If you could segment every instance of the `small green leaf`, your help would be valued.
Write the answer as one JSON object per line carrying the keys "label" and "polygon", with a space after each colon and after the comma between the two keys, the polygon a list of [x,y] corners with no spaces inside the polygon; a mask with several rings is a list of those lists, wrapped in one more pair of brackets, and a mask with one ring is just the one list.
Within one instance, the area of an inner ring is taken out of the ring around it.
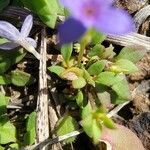
{"label": "small green leaf", "polygon": [[76,97],[76,101],[78,105],[78,106],[82,108],[83,106],[83,104],[84,96],[81,90],[79,90]]}
{"label": "small green leaf", "polygon": [[83,120],[85,118],[92,113],[92,109],[90,103],[89,103],[84,107],[82,109],[81,116]]}
{"label": "small green leaf", "polygon": [[65,10],[64,6],[62,6],[59,2],[59,0],[57,0],[58,6],[58,15],[59,15],[65,16]]}
{"label": "small green leaf", "polygon": [[92,128],[93,122],[93,118],[92,113],[88,115],[81,121],[81,125],[88,136],[91,138],[93,137],[93,132]]}
{"label": "small green leaf", "polygon": [[35,13],[38,14],[42,21],[48,26],[52,28],[54,28],[56,23],[57,17],[58,7],[59,9],[58,5],[58,1],[56,0],[38,0],[38,2],[37,4],[37,0],[29,0],[31,1],[27,0],[29,1],[25,0],[21,0],[25,6],[31,10]]}
{"label": "small green leaf", "polygon": [[54,73],[58,75],[59,77],[60,75],[61,74],[66,70],[62,67],[60,66],[50,66],[52,67],[48,67],[48,69],[49,71]]}
{"label": "small green leaf", "polygon": [[22,51],[25,49],[21,48],[16,51],[10,53],[9,55],[11,55],[11,65],[13,65],[19,62],[25,57],[26,53],[27,52]]}
{"label": "small green leaf", "polygon": [[5,95],[3,95],[0,91],[0,116],[6,113],[6,106],[7,104]]}
{"label": "small green leaf", "polygon": [[103,33],[98,32],[94,29],[92,29],[90,30],[92,38],[91,44],[95,45],[96,44],[101,43],[106,39],[106,35],[102,34]]}
{"label": "small green leaf", "polygon": [[30,131],[31,129],[35,129],[36,121],[36,112],[32,112],[28,117],[27,122],[27,131]]}
{"label": "small green leaf", "polygon": [[103,45],[99,44],[95,45],[92,49],[93,50],[90,50],[89,54],[88,52],[89,57],[98,56],[98,57],[102,57],[102,55],[104,51],[105,47]]}
{"label": "small green leaf", "polygon": [[84,75],[83,76],[86,80],[88,84],[93,85],[91,86],[95,87],[95,82],[92,77],[93,76],[89,76],[91,75],[84,69],[83,69],[84,71]]}
{"label": "small green leaf", "polygon": [[114,104],[121,104],[127,101],[129,99],[124,99],[118,95],[115,91],[111,91],[110,93],[111,97],[111,102]]}
{"label": "small green leaf", "polygon": [[[23,48],[18,49],[18,48],[14,51],[7,51],[1,50],[0,53],[0,74],[2,74],[6,72],[9,68],[11,66],[15,64],[16,63],[17,63],[23,59],[26,54],[27,53],[23,52]],[[5,44],[5,39],[1,39],[2,44],[4,42]]]}
{"label": "small green leaf", "polygon": [[106,115],[102,115],[104,116],[100,118],[103,122],[104,125],[109,128],[114,129],[116,127],[115,124],[112,119],[108,118]]}
{"label": "small green leaf", "polygon": [[14,144],[10,144],[9,147],[10,147],[14,150],[19,150],[19,145],[16,143],[12,143]]}
{"label": "small green leaf", "polygon": [[2,126],[0,126],[0,144],[6,144],[12,142],[16,142],[16,130],[13,124],[12,125],[9,121]]}
{"label": "small green leaf", "polygon": [[[23,48],[16,48],[15,51],[9,51],[1,50],[0,53],[0,61],[3,62],[7,59],[9,59],[11,63],[11,65],[13,65],[19,62],[23,59],[26,54],[26,51],[25,53]],[[1,39],[2,42],[3,40],[2,44],[4,42],[5,44],[4,40],[5,42],[5,39]]]}
{"label": "small green leaf", "polygon": [[100,117],[105,115],[107,113],[107,109],[105,107],[101,106],[97,108],[95,112],[96,116],[99,115],[100,115]]}
{"label": "small green leaf", "polygon": [[116,73],[106,71],[101,73],[97,76],[97,77],[95,81],[96,82],[100,84],[106,85],[109,86],[115,85],[114,84],[119,82],[123,79],[122,76],[118,75],[114,74]]}
{"label": "small green leaf", "polygon": [[94,144],[98,144],[99,142],[99,141],[101,134],[102,131],[101,126],[96,120],[95,118],[93,121],[92,128],[93,134],[92,132],[93,136],[92,137]]}
{"label": "small green leaf", "polygon": [[98,123],[96,119],[93,118],[92,114],[89,115],[81,121],[81,125],[88,136],[93,139],[93,141],[96,145],[98,143],[101,135],[101,127],[100,123]]}
{"label": "small green leaf", "polygon": [[74,87],[72,88],[79,89],[83,88],[86,84],[86,82],[84,78],[83,77],[79,77],[78,79],[72,81],[72,85]]}
{"label": "small green leaf", "polygon": [[105,60],[102,60],[98,61],[93,64],[89,67],[87,71],[88,71],[90,75],[97,75],[101,73],[105,67],[106,61]]}
{"label": "small green leaf", "polygon": [[29,74],[19,70],[14,70],[16,71],[12,71],[11,74],[11,80],[12,84],[13,84],[17,86],[25,86],[26,85],[31,84],[36,80]]}
{"label": "small green leaf", "polygon": [[56,14],[42,15],[39,14],[39,18],[49,27],[54,28],[56,24],[57,19],[57,15]]}
{"label": "small green leaf", "polygon": [[112,44],[108,47],[106,48],[105,49],[105,50],[102,56],[103,59],[107,58],[112,59],[116,54],[114,51],[113,52],[114,48]]}
{"label": "small green leaf", "polygon": [[36,112],[33,112],[28,116],[26,129],[27,131],[24,136],[24,144],[27,145],[31,145],[35,142],[36,134]]}
{"label": "small green leaf", "polygon": [[117,83],[112,86],[112,88],[117,94],[117,95],[123,99],[127,99],[127,100],[131,99],[131,95],[128,83],[126,79],[124,77],[124,79]]}
{"label": "small green leaf", "polygon": [[138,71],[138,69],[136,65],[135,65],[130,61],[126,59],[121,59],[117,60],[114,64],[114,65],[111,66],[110,69],[111,71],[116,72],[122,72],[126,74],[128,74],[133,73]]}
{"label": "small green leaf", "polygon": [[35,129],[31,129],[31,130],[26,132],[24,136],[24,144],[27,145],[31,145],[35,143],[36,134]]}
{"label": "small green leaf", "polygon": [[[78,125],[75,119],[68,115],[65,115],[64,117],[59,120],[56,126],[56,132],[58,136],[61,136],[74,131],[78,129]],[[73,138],[70,138],[64,141],[65,143],[69,143],[74,141],[75,140],[74,136]]]}
{"label": "small green leaf", "polygon": [[5,148],[1,146],[0,145],[0,150],[5,150]]}
{"label": "small green leaf", "polygon": [[108,86],[102,84],[96,83],[96,84],[95,88],[96,92],[104,92],[108,90],[109,89]]}
{"label": "small green leaf", "polygon": [[64,61],[65,59],[66,64],[68,64],[72,53],[73,48],[73,44],[71,43],[72,44],[67,44],[63,45],[61,49],[61,53],[63,57]]}
{"label": "small green leaf", "polygon": [[9,68],[11,66],[11,62],[10,59],[6,58],[5,57],[5,61],[0,62],[0,74],[2,74],[6,72]]}
{"label": "small green leaf", "polygon": [[124,47],[116,58],[117,60],[122,59],[126,59],[133,62],[134,63],[138,62],[145,54],[146,52],[145,48],[141,46],[127,46],[129,47]]}

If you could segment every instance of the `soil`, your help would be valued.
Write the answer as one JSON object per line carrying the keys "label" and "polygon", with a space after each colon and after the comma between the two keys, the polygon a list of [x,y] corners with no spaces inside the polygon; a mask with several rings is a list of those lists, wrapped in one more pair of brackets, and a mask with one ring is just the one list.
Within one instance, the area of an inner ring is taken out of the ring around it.
{"label": "soil", "polygon": [[129,13],[133,13],[137,11],[143,7],[147,5],[148,5],[148,0],[116,0],[115,3],[116,6],[122,8],[126,9]]}
{"label": "soil", "polygon": [[127,125],[129,128],[130,129],[140,138],[144,146],[147,150],[150,150],[150,112],[144,112],[137,116],[133,116],[135,117],[127,123]]}

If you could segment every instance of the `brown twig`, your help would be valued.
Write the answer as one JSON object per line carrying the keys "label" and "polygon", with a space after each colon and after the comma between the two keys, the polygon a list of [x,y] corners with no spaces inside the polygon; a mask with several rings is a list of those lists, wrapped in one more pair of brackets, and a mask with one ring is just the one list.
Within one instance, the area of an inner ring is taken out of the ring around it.
{"label": "brown twig", "polygon": [[[41,38],[41,45],[40,52],[42,59],[40,60],[39,71],[39,93],[37,103],[37,120],[36,124],[37,132],[37,143],[39,143],[49,138],[49,129],[48,112],[48,95],[47,82],[46,65],[46,33],[45,28],[42,29]],[[42,150],[44,150],[47,148],[43,147]]]}

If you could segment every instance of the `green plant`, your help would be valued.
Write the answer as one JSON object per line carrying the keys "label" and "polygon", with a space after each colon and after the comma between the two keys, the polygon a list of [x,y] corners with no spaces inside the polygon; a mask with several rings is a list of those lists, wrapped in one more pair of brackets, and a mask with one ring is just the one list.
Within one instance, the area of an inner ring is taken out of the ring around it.
{"label": "green plant", "polygon": [[[83,129],[90,138],[92,138],[95,144],[99,143],[100,136],[102,132],[103,126],[110,128],[115,128],[115,125],[112,120],[107,117],[107,113],[111,104],[120,104],[131,99],[131,94],[129,88],[128,82],[125,75],[133,73],[139,70],[135,64],[140,59],[145,55],[136,49],[136,47],[126,47],[121,50],[119,54],[115,54],[113,45],[106,47],[101,44],[104,40],[104,36],[98,33],[92,29],[86,33],[79,43],[72,46],[74,44],[66,44],[62,46],[61,50],[61,54],[63,58],[62,62],[58,65],[48,67],[48,70],[53,73],[57,74],[61,79],[66,80],[69,86],[69,91],[67,95],[64,92],[66,99],[68,96],[68,104],[70,99],[75,99],[74,104],[75,102],[76,107],[79,107],[81,114],[79,112],[80,118],[79,124],[83,127]],[[64,126],[61,126],[61,124],[58,124],[59,128],[65,134]],[[76,55],[72,55],[72,51],[76,51]],[[69,125],[68,128],[69,131]]]}
{"label": "green plant", "polygon": [[0,145],[9,144],[14,143],[15,144],[17,140],[16,139],[16,130],[15,126],[11,123],[7,115],[7,109],[6,107],[8,103],[9,99],[9,97],[7,97],[0,92]]}

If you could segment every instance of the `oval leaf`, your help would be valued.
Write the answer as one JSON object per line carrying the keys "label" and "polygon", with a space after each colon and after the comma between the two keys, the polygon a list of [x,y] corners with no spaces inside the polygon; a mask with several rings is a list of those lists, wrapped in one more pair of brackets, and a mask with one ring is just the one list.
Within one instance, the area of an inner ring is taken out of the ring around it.
{"label": "oval leaf", "polygon": [[76,101],[79,107],[83,107],[83,103],[84,97],[82,91],[79,90],[76,97]]}
{"label": "oval leaf", "polygon": [[16,142],[16,130],[13,124],[12,125],[9,121],[2,126],[0,126],[0,144],[6,144],[12,142]]}
{"label": "oval leaf", "polygon": [[[56,126],[56,132],[58,136],[61,136],[74,131],[78,129],[78,125],[75,119],[72,117],[68,115],[65,115],[64,117],[59,120]],[[64,141],[66,143],[68,143],[69,141],[69,143],[74,141],[75,140],[74,136],[73,138],[70,138]]]}
{"label": "oval leaf", "polygon": [[71,44],[67,44],[63,45],[61,49],[61,53],[63,57],[64,61],[65,59],[66,64],[68,64],[71,56],[73,47],[72,42]]}
{"label": "oval leaf", "polygon": [[111,86],[115,84],[116,83],[121,82],[119,81],[123,80],[122,76],[118,75],[114,74],[116,73],[106,71],[101,73],[97,76],[97,77],[95,81],[96,82],[100,84],[107,85],[107,86]]}
{"label": "oval leaf", "polygon": [[105,67],[106,61],[104,60],[100,60],[102,61],[98,61],[93,64],[89,67],[87,71],[88,71],[90,75],[97,75],[101,73]]}
{"label": "oval leaf", "polygon": [[56,0],[38,0],[38,2],[37,4],[37,0],[21,0],[25,6],[31,10],[35,13],[38,14],[42,21],[47,25],[52,28],[54,28],[56,23],[57,17],[58,7],[59,9],[58,1]]}
{"label": "oval leaf", "polygon": [[48,69],[49,71],[54,73],[58,75],[59,76],[61,76],[59,75],[65,71],[65,69],[63,67],[59,66],[50,66],[52,67],[48,67]]}
{"label": "oval leaf", "polygon": [[72,81],[72,85],[74,87],[72,88],[79,89],[83,88],[86,84],[86,82],[84,78],[83,77],[79,77],[78,79]]}
{"label": "oval leaf", "polygon": [[23,86],[33,83],[35,80],[31,75],[22,71],[16,70],[14,71],[12,71],[11,74],[11,80],[12,84],[16,85],[17,86]]}
{"label": "oval leaf", "polygon": [[141,46],[127,46],[129,47],[124,47],[116,58],[117,60],[122,59],[128,59],[128,60],[133,62],[134,63],[138,62],[145,54],[146,52],[145,48]]}
{"label": "oval leaf", "polygon": [[119,59],[119,60],[115,62],[115,64],[110,67],[110,70],[114,72],[122,72],[126,74],[128,74],[133,73],[138,71],[138,69],[136,65],[135,65],[130,61],[126,59]]}
{"label": "oval leaf", "polygon": [[112,88],[117,94],[120,98],[129,100],[130,98],[131,100],[131,95],[128,83],[126,80],[127,79],[124,79],[119,82],[113,85]]}

